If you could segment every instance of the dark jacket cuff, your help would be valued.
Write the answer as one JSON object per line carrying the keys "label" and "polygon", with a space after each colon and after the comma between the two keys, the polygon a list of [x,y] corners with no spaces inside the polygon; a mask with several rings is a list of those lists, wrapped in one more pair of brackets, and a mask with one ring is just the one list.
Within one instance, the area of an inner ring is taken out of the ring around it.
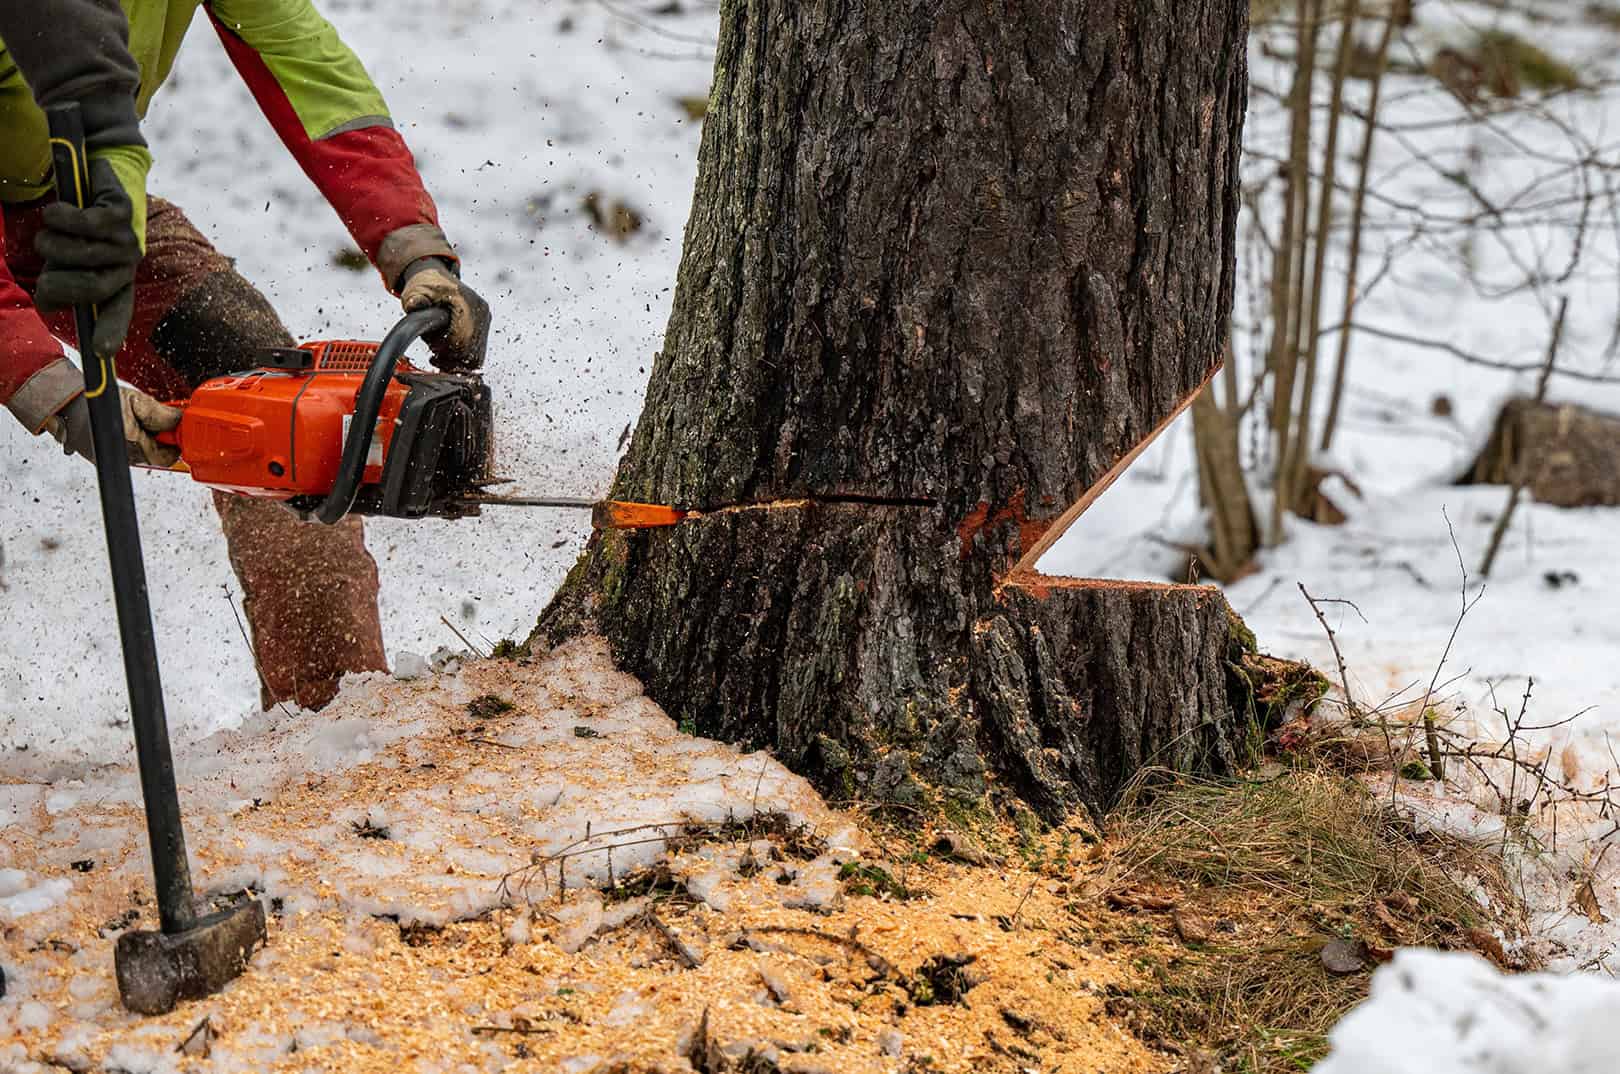
{"label": "dark jacket cuff", "polygon": [[41,432],[48,421],[85,390],[83,374],[68,358],[64,357],[39,370],[20,387],[7,403],[7,408],[32,435]]}
{"label": "dark jacket cuff", "polygon": [[383,241],[378,250],[376,265],[391,292],[398,294],[402,284],[402,277],[407,267],[422,257],[439,257],[454,265],[459,265],[459,260],[441,229],[431,224],[414,224],[394,230]]}
{"label": "dark jacket cuff", "polygon": [[86,147],[89,152],[120,146],[147,146],[139,126],[134,96],[120,93],[109,93],[84,98],[79,101],[86,134]]}

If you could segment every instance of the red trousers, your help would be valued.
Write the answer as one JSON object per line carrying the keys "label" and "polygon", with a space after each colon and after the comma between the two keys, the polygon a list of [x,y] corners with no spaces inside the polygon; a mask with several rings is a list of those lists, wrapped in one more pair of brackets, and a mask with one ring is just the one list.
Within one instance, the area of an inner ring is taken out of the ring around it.
{"label": "red trousers", "polygon": [[[233,568],[241,585],[266,707],[285,699],[313,709],[330,702],[344,673],[387,668],[378,610],[378,571],[365,545],[361,520],[352,517],[333,527],[303,521],[279,503],[216,493],[215,501]],[[137,273],[135,317],[116,363],[120,377],[161,400],[183,399],[206,378],[252,366],[257,350],[294,344],[271,307],[174,205],[153,197],[149,202],[146,255]],[[5,268],[30,295],[42,265],[33,250],[40,205],[4,206]],[[72,316],[68,311],[44,317],[52,332],[71,339]]]}

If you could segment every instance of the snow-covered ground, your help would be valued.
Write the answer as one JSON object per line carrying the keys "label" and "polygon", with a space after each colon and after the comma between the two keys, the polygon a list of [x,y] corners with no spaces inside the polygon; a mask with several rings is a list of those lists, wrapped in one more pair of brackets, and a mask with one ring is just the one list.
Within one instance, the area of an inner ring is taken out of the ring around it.
{"label": "snow-covered ground", "polygon": [[1318,1074],[1598,1074],[1615,1068],[1615,1026],[1620,1017],[1620,983],[1591,974],[1504,976],[1475,954],[1406,950],[1374,975],[1371,999],[1346,1018],[1333,1032],[1334,1054],[1315,1068]]}
{"label": "snow-covered ground", "polygon": [[[326,0],[322,7],[366,60],[418,157],[472,281],[497,310],[488,376],[501,403],[503,469],[525,490],[590,495],[604,490],[664,329],[700,135],[680,100],[707,93],[714,11],[702,3],[677,16],[577,0]],[[1504,396],[1529,389],[1532,378],[1466,365],[1445,354],[1359,334],[1337,462],[1361,486],[1363,498],[1340,497],[1350,522],[1334,529],[1299,523],[1228,596],[1270,650],[1331,667],[1332,653],[1294,584],[1357,604],[1331,612],[1359,696],[1371,700],[1430,682],[1458,614],[1460,576],[1452,534],[1472,575],[1506,490],[1452,487]],[[93,766],[127,757],[122,684],[91,472],[11,428],[0,426],[0,583],[0,775],[88,779]],[[1363,264],[1370,286],[1356,320],[1518,363],[1540,361],[1556,295],[1572,299],[1563,352],[1567,365],[1620,375],[1605,355],[1617,319],[1615,222],[1593,221],[1579,269],[1565,283],[1489,302],[1458,282],[1459,262],[1505,277],[1516,270],[1507,243],[1560,267],[1569,229],[1412,236],[1396,203],[1459,211],[1459,184],[1416,162],[1413,146],[1459,166],[1481,154],[1473,176],[1486,193],[1512,191],[1545,170],[1550,198],[1568,192],[1570,176],[1458,121],[1457,107],[1397,77],[1390,89],[1408,140],[1379,142],[1377,183],[1403,255],[1380,277],[1380,238]],[[297,336],[377,337],[397,314],[373,274],[336,266],[348,238],[257,115],[207,26],[199,23],[147,126],[158,158],[152,190],[177,202],[269,294]],[[1590,708],[1576,723],[1541,734],[1567,777],[1590,785],[1614,773],[1608,737],[1620,727],[1620,622],[1605,599],[1620,579],[1611,551],[1620,510],[1557,510],[1525,504],[1482,599],[1466,617],[1444,670],[1449,705],[1490,724],[1490,689],[1509,704],[1534,676],[1533,722],[1547,724]],[[453,640],[440,615],[477,639],[523,634],[585,541],[587,520],[566,513],[490,514],[476,522],[372,523],[372,545],[382,566],[389,650],[423,652]],[[137,477],[172,723],[183,758],[221,730],[258,727],[254,673],[228,601],[236,590],[205,494],[175,475]],[[1043,570],[1101,577],[1161,577],[1176,557],[1154,541],[1197,526],[1189,427],[1174,426],[1045,559]],[[1614,32],[1566,17],[1585,5],[1560,0],[1548,21],[1466,4],[1420,5],[1415,40],[1432,46],[1478,22],[1504,20],[1596,71],[1613,61]],[[1568,890],[1546,888],[1541,925],[1567,946],[1569,963],[1603,966],[1620,933],[1566,910]],[[1576,95],[1552,104],[1612,164],[1613,106]],[[624,243],[594,230],[581,204],[591,191],[626,202],[646,223]],[[1620,387],[1554,378],[1553,397],[1620,410]],[[1249,361],[1264,341],[1247,266],[1236,350]],[[1277,145],[1283,119],[1273,99],[1255,94],[1249,142]],[[1550,123],[1528,123],[1510,132],[1556,154],[1572,152]],[[1570,843],[1568,832],[1549,871],[1582,870],[1599,852]],[[1620,918],[1620,885],[1605,873],[1593,889],[1607,915]],[[1256,85],[1285,89],[1281,65],[1255,52]],[[1486,829],[1490,817],[1435,805],[1440,822]]]}

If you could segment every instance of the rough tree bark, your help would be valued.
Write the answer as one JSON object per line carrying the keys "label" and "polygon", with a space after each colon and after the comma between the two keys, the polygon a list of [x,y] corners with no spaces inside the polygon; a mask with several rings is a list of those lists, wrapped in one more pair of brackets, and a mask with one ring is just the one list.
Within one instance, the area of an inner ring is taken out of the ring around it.
{"label": "rough tree bark", "polygon": [[1104,806],[1143,764],[1226,771],[1246,748],[1250,692],[1238,672],[1246,635],[1216,590],[1060,581],[1031,574],[1035,557],[1217,370],[1232,297],[1240,135],[1246,99],[1246,0],[1043,0],[1023,6],[977,0],[723,0],[713,88],[672,317],[613,496],[704,511],[675,529],[598,534],[536,629],[537,643],[596,628],[659,704],[706,734],[769,747],[841,799],[918,801],[936,790],[977,799],[1004,786],[1049,816]]}

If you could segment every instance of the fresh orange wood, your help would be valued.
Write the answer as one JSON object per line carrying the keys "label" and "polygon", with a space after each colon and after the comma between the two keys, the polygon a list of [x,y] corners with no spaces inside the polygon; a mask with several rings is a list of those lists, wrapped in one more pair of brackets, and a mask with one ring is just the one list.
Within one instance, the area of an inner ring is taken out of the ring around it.
{"label": "fresh orange wood", "polygon": [[687,518],[690,512],[663,505],[658,505],[618,501],[603,501],[595,506],[593,513],[593,528],[600,530],[626,530],[667,527],[675,525]]}

